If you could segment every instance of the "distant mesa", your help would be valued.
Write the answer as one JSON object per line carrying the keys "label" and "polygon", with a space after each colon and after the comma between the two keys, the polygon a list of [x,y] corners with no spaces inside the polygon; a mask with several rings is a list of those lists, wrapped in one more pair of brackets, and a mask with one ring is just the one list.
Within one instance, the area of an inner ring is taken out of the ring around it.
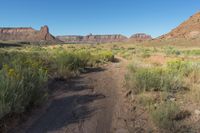
{"label": "distant mesa", "polygon": [[90,34],[86,36],[78,36],[80,35],[76,36],[75,35],[61,36],[57,36],[56,38],[66,43],[104,43],[119,42],[123,42],[127,40],[128,38],[124,36],[119,34],[109,35],[94,35]]}
{"label": "distant mesa", "polygon": [[129,41],[144,41],[151,40],[152,39],[151,35],[148,35],[144,33],[139,33],[132,35],[129,39]]}
{"label": "distant mesa", "polygon": [[200,12],[197,13],[189,18],[188,20],[184,22],[176,28],[172,30],[172,31],[167,34],[166,34],[162,36],[158,38],[160,39],[171,39],[178,38],[187,39],[191,39],[200,38]]}
{"label": "distant mesa", "polygon": [[40,30],[36,30],[30,27],[9,28],[0,28],[0,41],[12,41],[21,42],[40,43],[75,43],[87,43],[91,44],[104,43],[124,42],[127,42],[131,40],[138,41],[144,41],[152,39],[153,38],[149,35],[142,33],[135,34],[129,38],[125,36],[120,34],[104,35],[95,35],[91,34],[84,36],[74,35],[60,36],[54,37],[51,33],[50,35],[48,26],[42,26]]}
{"label": "distant mesa", "polygon": [[143,33],[137,33],[139,34],[135,34],[129,38],[125,36],[120,34],[106,35],[94,35],[90,34],[86,36],[73,35],[61,36],[57,36],[56,38],[64,42],[65,43],[107,43],[120,42],[137,41],[142,41],[151,40],[152,38],[151,36]]}
{"label": "distant mesa", "polygon": [[48,43],[53,42],[51,43],[56,42],[60,41],[58,40],[54,37],[54,36],[49,33],[49,29],[48,26],[43,26],[39,31],[37,30],[32,29],[34,28],[29,27],[25,28],[27,27],[11,28],[0,28],[0,40],[3,41],[17,41],[34,42],[46,42]]}

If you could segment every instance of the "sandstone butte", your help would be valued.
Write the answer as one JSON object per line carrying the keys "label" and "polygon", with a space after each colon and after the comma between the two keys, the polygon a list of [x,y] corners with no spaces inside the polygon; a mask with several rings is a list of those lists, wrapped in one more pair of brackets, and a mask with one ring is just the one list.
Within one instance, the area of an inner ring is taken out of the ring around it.
{"label": "sandstone butte", "polygon": [[151,35],[148,35],[144,33],[139,33],[132,35],[129,39],[129,41],[143,41],[152,40],[152,39]]}
{"label": "sandstone butte", "polygon": [[200,38],[200,12],[197,13],[192,16],[187,20],[181,24],[176,28],[172,30],[172,31],[167,34],[166,34],[158,38],[161,39],[171,39],[178,38],[189,39]]}
{"label": "sandstone butte", "polygon": [[23,42],[21,41],[26,42],[49,42],[47,43],[51,42],[52,43],[60,41],[58,40],[54,37],[54,36],[49,33],[49,29],[48,26],[43,26],[39,31],[34,29],[30,27],[26,28],[22,27],[18,28],[0,28],[0,40],[3,41],[18,41]]}

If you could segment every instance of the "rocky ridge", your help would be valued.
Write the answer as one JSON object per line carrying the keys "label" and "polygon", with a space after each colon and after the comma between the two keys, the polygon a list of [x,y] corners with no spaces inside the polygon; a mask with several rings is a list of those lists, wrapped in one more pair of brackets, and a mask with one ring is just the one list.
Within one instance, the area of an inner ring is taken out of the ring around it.
{"label": "rocky ridge", "polygon": [[172,31],[167,34],[164,35],[158,38],[163,39],[172,39],[176,38],[189,39],[200,38],[200,12],[197,13],[192,16],[187,20],[181,24],[176,28],[172,30]]}

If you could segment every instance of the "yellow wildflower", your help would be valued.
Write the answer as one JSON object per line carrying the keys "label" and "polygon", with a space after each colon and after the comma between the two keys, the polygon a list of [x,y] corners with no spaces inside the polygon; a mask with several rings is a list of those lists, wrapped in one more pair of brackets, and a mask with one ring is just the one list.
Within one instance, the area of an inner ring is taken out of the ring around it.
{"label": "yellow wildflower", "polygon": [[14,69],[9,69],[8,74],[9,77],[14,77],[16,74]]}

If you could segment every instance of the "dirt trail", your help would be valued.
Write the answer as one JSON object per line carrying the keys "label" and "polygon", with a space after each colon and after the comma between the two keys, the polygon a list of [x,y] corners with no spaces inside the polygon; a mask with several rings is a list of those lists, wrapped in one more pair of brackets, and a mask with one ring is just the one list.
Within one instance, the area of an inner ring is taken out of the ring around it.
{"label": "dirt trail", "polygon": [[90,72],[82,75],[78,78],[72,79],[69,81],[54,81],[50,86],[51,92],[52,92],[50,100],[47,105],[47,106],[34,112],[30,119],[22,125],[16,129],[10,132],[25,133],[108,133],[115,132],[124,133],[128,131],[124,124],[123,126],[118,126],[119,122],[118,123],[119,115],[124,111],[118,110],[123,105],[120,101],[121,96],[120,92],[123,85],[126,64],[127,64],[125,60],[119,59],[120,61],[117,63],[111,63],[101,68],[90,70]]}

